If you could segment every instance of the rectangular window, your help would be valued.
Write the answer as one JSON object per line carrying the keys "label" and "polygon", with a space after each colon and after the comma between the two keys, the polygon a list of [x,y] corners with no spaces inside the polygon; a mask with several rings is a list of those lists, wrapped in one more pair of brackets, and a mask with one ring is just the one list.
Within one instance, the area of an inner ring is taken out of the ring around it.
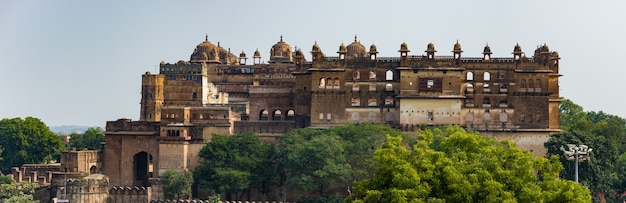
{"label": "rectangular window", "polygon": [[418,89],[422,91],[426,90],[437,91],[441,91],[442,89],[442,78],[419,78],[419,84]]}

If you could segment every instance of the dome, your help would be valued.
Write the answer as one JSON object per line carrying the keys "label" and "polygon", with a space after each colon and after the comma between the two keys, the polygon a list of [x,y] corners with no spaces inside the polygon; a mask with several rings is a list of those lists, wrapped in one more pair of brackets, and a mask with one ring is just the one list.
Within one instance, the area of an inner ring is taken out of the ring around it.
{"label": "dome", "polygon": [[347,50],[344,44],[342,43],[339,48],[339,51],[336,53],[347,53]]}
{"label": "dome", "polygon": [[541,46],[540,51],[542,53],[550,53],[548,46],[544,43],[544,44],[545,45]]}
{"label": "dome", "polygon": [[374,54],[378,53],[377,50],[377,49],[376,45],[372,44],[370,47],[370,51],[369,52],[370,54]]}
{"label": "dome", "polygon": [[315,42],[312,48],[311,54],[312,53],[321,53],[321,49],[317,43],[318,42]]}
{"label": "dome", "polygon": [[347,56],[350,57],[365,57],[367,56],[367,52],[365,46],[361,44],[361,43],[357,41],[357,37],[355,35],[355,41],[350,44],[346,47],[347,51]]}
{"label": "dome", "polygon": [[258,49],[256,49],[256,51],[254,53],[253,57],[256,58],[261,58],[261,57],[260,53]]}
{"label": "dome", "polygon": [[516,46],[514,48],[513,54],[521,54],[522,52],[521,46],[518,44],[516,44]]}
{"label": "dome", "polygon": [[559,57],[559,53],[557,51],[553,51],[552,53],[552,57],[557,57],[558,58]]}
{"label": "dome", "polygon": [[459,42],[458,43],[458,39],[454,46],[453,51],[455,53],[463,52],[461,48],[461,46]]}
{"label": "dome", "polygon": [[483,54],[492,54],[490,46],[487,44],[484,48],[482,55]]}
{"label": "dome", "polygon": [[292,62],[292,47],[283,41],[283,37],[281,35],[280,40],[280,41],[273,45],[270,51],[270,62]]}
{"label": "dome", "polygon": [[295,53],[295,57],[302,58],[304,57],[304,54],[301,49],[298,48]]}
{"label": "dome", "polygon": [[219,55],[219,50],[217,46],[208,41],[208,34],[205,38],[205,41],[197,45],[192,54],[190,58],[190,62],[219,62],[220,59],[218,53]]}
{"label": "dome", "polygon": [[410,52],[408,48],[408,46],[404,41],[401,45],[401,47],[399,51],[397,52]]}
{"label": "dome", "polygon": [[224,64],[233,64],[237,63],[237,56],[230,52],[230,49],[227,50],[220,46],[220,44],[218,41],[219,56],[220,62]]}
{"label": "dome", "polygon": [[437,52],[435,49],[434,45],[433,43],[429,43],[427,46],[427,50],[424,52]]}
{"label": "dome", "polygon": [[242,51],[239,56],[239,58],[246,58],[246,55],[244,51]]}

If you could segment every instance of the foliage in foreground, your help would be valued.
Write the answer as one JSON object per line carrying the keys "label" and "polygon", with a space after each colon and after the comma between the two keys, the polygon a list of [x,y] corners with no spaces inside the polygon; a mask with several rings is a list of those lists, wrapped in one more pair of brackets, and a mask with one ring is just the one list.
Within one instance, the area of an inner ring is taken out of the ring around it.
{"label": "foliage in foreground", "polygon": [[192,193],[193,176],[191,172],[186,171],[166,170],[161,177],[161,180],[163,185],[163,189],[164,195],[166,199],[188,199],[191,197]]}
{"label": "foliage in foreground", "polygon": [[530,152],[520,149],[508,141],[498,142],[489,138],[485,138],[474,132],[467,132],[459,127],[445,127],[426,130],[421,132],[417,143],[411,148],[402,144],[402,138],[394,136],[388,136],[381,149],[377,150],[374,159],[378,166],[373,178],[357,182],[352,195],[348,197],[345,201],[358,202],[591,202],[590,191],[585,187],[571,181],[558,179],[558,174],[563,168],[556,156],[549,159],[533,157]]}
{"label": "foliage in foreground", "polygon": [[39,201],[34,199],[33,195],[34,191],[37,186],[35,183],[29,182],[24,182],[18,183],[13,180],[12,175],[2,175],[0,172],[0,203],[38,203]]}
{"label": "foliage in foreground", "polygon": [[[623,194],[626,190],[626,120],[617,116],[608,114],[603,112],[584,111],[582,107],[567,99],[562,99],[559,108],[560,121],[562,132],[553,135],[545,145],[548,150],[548,155],[559,155],[565,170],[560,174],[563,179],[574,180],[574,162],[566,160],[559,148],[568,144],[584,144],[593,148],[588,161],[579,163],[579,181],[584,185],[588,186],[592,193],[597,194],[604,194],[608,201],[622,202],[626,199],[620,195],[610,195],[613,194]],[[603,201],[603,199],[598,199],[594,201]]]}

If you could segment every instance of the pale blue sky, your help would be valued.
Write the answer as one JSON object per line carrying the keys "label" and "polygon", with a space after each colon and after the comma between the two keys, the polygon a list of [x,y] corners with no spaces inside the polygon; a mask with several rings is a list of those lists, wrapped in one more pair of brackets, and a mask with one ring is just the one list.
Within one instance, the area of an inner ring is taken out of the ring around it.
{"label": "pale blue sky", "polygon": [[401,42],[407,42],[412,55],[422,54],[429,42],[434,43],[440,55],[450,55],[454,43],[459,40],[466,56],[480,56],[485,44],[489,42],[495,57],[509,57],[517,42],[530,57],[537,45],[547,43],[551,50],[560,52],[561,59],[561,72],[564,76],[560,78],[561,95],[581,105],[587,110],[601,111],[626,118],[626,109],[622,104],[626,99],[622,89],[626,68],[620,61],[626,57],[626,11],[626,1],[349,1],[100,1],[49,1],[0,1],[0,117],[40,117],[47,125],[76,125],[104,126],[106,121],[124,117],[136,120],[139,116],[141,74],[147,71],[153,72],[161,61],[173,63],[179,60],[188,60],[195,46],[204,40],[207,33],[211,42],[217,43],[237,54],[243,50],[250,56],[258,47],[264,60],[268,60],[269,50],[282,34],[289,45],[301,48],[307,55],[316,40],[326,55],[335,56],[340,43],[352,43],[355,33],[366,48],[373,43],[377,45],[379,56],[397,56]]}

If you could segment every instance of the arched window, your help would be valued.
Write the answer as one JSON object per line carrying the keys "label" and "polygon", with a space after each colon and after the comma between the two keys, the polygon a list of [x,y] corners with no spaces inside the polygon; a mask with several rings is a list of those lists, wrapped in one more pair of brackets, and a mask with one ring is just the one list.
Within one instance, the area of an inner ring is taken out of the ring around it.
{"label": "arched window", "polygon": [[326,83],[326,79],[325,78],[321,78],[319,82],[319,87],[321,88],[325,87]]}
{"label": "arched window", "polygon": [[489,98],[483,98],[483,107],[491,107],[490,100]]}
{"label": "arched window", "polygon": [[263,109],[262,111],[261,109],[259,116],[259,120],[269,120],[269,112],[267,110]]}
{"label": "arched window", "polygon": [[385,90],[388,91],[393,91],[393,85],[390,83],[389,83],[385,85]]}
{"label": "arched window", "polygon": [[272,120],[282,120],[282,114],[281,110],[276,110],[271,114],[273,114],[272,116]]}
{"label": "arched window", "polygon": [[473,92],[474,91],[473,86],[473,84],[467,84],[466,88],[467,92]]}
{"label": "arched window", "polygon": [[483,119],[486,123],[487,122],[491,121],[491,116],[490,112],[484,112],[483,115]]}
{"label": "arched window", "polygon": [[393,80],[393,71],[391,70],[387,70],[386,73],[386,80],[391,81],[389,80]]}
{"label": "arched window", "polygon": [[377,99],[374,97],[370,97],[368,100],[368,106],[377,106]]}
{"label": "arched window", "polygon": [[541,83],[540,79],[536,79],[535,86],[536,86],[535,91],[536,92],[541,92]]}
{"label": "arched window", "polygon": [[532,79],[529,79],[527,83],[527,87],[531,90],[528,91],[532,91],[533,87],[534,89],[534,84]]}
{"label": "arched window", "polygon": [[334,88],[338,89],[340,85],[340,81],[339,78],[335,78],[334,81],[334,85],[333,83]]}
{"label": "arched window", "polygon": [[526,87],[526,81],[527,80],[523,79],[522,78],[520,88],[525,89]]}
{"label": "arched window", "polygon": [[376,80],[376,73],[374,71],[370,71],[369,74],[369,80]]}
{"label": "arched window", "polygon": [[473,80],[473,73],[471,72],[467,72],[466,75],[466,80],[471,81]]}
{"label": "arched window", "polygon": [[353,70],[353,80],[360,80],[360,72],[357,70]]}
{"label": "arched window", "polygon": [[473,123],[474,119],[474,113],[472,112],[468,112],[465,116],[465,118],[466,122]]}
{"label": "arched window", "polygon": [[352,85],[352,91],[359,91],[360,87],[359,89],[359,84],[355,83]]}
{"label": "arched window", "polygon": [[356,106],[360,106],[360,98],[358,97],[353,97],[351,100],[351,106],[358,107]]}
{"label": "arched window", "polygon": [[292,109],[291,109],[287,111],[286,120],[295,120],[295,111]]}
{"label": "arched window", "polygon": [[504,122],[502,123],[508,122],[508,115],[507,113],[503,111],[503,112],[500,113],[500,122]]}
{"label": "arched window", "polygon": [[485,72],[483,76],[483,78],[485,81],[489,81],[490,79],[490,73],[489,72]]}
{"label": "arched window", "polygon": [[333,87],[334,83],[332,78],[327,78],[326,81],[327,85],[326,83],[326,89],[329,89]]}
{"label": "arched window", "polygon": [[393,106],[393,98],[391,96],[387,96],[385,99],[385,106]]}

